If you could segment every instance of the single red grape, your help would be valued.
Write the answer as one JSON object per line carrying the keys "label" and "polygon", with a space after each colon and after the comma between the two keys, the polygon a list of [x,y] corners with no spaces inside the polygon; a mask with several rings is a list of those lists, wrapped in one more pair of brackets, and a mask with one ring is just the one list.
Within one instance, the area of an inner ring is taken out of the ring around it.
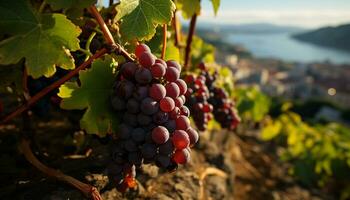
{"label": "single red grape", "polygon": [[135,50],[135,54],[137,58],[140,58],[141,54],[145,52],[151,52],[150,48],[146,45],[144,44],[140,44],[136,46]]}
{"label": "single red grape", "polygon": [[172,137],[172,141],[176,149],[180,149],[180,150],[188,147],[190,143],[190,140],[188,135],[185,131],[181,130],[177,130],[175,131],[174,132]]}
{"label": "single red grape", "polygon": [[169,112],[173,110],[175,107],[175,103],[173,99],[169,97],[166,97],[160,100],[160,106],[161,110],[165,112]]}
{"label": "single red grape", "polygon": [[158,126],[152,130],[152,140],[157,144],[162,144],[166,142],[169,138],[169,133],[167,129],[165,127],[161,126]]}

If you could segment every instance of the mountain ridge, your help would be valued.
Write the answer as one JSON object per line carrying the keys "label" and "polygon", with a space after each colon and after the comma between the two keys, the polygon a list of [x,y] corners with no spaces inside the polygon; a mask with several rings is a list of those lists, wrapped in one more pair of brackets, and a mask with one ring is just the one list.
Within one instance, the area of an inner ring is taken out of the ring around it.
{"label": "mountain ridge", "polygon": [[318,29],[302,33],[292,35],[292,37],[296,39],[301,41],[310,43],[321,46],[327,47],[344,50],[350,52],[350,24],[342,24],[344,25],[323,27]]}

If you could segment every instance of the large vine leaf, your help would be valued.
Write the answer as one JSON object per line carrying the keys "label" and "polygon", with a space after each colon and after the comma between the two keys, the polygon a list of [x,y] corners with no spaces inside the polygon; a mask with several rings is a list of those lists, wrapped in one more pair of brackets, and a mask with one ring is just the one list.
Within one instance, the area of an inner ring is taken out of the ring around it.
{"label": "large vine leaf", "polygon": [[61,107],[68,110],[77,109],[81,110],[86,109],[86,110],[80,122],[80,127],[90,134],[97,134],[100,136],[104,136],[108,133],[115,131],[118,122],[116,114],[111,108],[109,101],[111,91],[115,79],[114,68],[115,65],[112,59],[109,57],[104,60],[101,59],[94,61],[90,69],[84,70],[79,73],[79,78],[81,82],[80,86],[75,82],[68,82],[60,87],[58,96],[62,97]]}
{"label": "large vine leaf", "polygon": [[24,0],[8,1],[4,0],[0,0],[0,34],[10,34],[10,37],[0,42],[0,64],[8,65],[9,64],[17,63],[20,59],[25,58],[25,63],[29,75],[37,78],[43,75],[49,77],[53,75],[56,70],[55,66],[59,66],[65,69],[74,69],[74,59],[70,54],[69,50],[74,51],[80,49],[78,37],[81,31],[81,30],[70,21],[62,14],[42,14],[34,13],[29,6]]}
{"label": "large vine leaf", "polygon": [[211,0],[213,7],[214,13],[216,16],[220,5],[220,0]]}
{"label": "large vine leaf", "polygon": [[199,15],[200,13],[201,8],[200,1],[198,0],[177,0],[176,3],[176,5],[177,9],[181,10],[181,13],[184,18],[187,19],[191,18],[194,14],[195,14]]}
{"label": "large vine leaf", "polygon": [[46,0],[46,1],[54,10],[65,9],[78,8],[83,9],[81,8],[86,8],[96,3],[96,0]]}
{"label": "large vine leaf", "polygon": [[175,10],[175,4],[170,0],[121,0],[121,4],[117,6],[117,11],[116,20],[121,21],[120,28],[122,37],[129,41],[134,39],[141,40],[147,40],[151,39],[156,32],[156,29],[159,24],[166,24],[170,22],[172,18],[173,14]]}

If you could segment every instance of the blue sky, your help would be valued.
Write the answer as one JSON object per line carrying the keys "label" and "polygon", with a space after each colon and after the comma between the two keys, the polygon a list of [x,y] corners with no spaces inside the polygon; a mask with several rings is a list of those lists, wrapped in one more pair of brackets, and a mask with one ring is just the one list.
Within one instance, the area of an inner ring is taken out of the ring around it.
{"label": "blue sky", "polygon": [[350,0],[221,0],[221,7],[220,5],[218,16],[214,18],[210,0],[202,0],[202,11],[200,21],[223,23],[231,23],[235,24],[248,23],[268,23],[309,27],[316,27],[330,25],[336,25],[344,23],[350,23]]}

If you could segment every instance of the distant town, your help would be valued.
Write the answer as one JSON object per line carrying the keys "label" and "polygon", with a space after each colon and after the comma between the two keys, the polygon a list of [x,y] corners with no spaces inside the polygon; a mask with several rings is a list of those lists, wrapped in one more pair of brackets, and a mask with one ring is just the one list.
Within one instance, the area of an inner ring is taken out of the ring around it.
{"label": "distant town", "polygon": [[[256,58],[247,50],[244,47],[226,43],[222,38],[225,33],[219,33],[208,30],[206,32],[201,30],[201,37],[209,43],[214,44],[217,48],[216,56],[220,64],[230,67],[235,74],[236,84],[240,86],[247,86],[258,85],[264,93],[272,97],[279,97],[288,100],[302,100],[300,101],[315,100],[326,101],[344,109],[350,109],[350,64],[345,64],[341,65],[332,63],[328,61],[307,63],[295,62],[288,62],[277,59],[264,59]],[[341,121],[339,111],[333,108],[325,107],[320,110],[319,115],[333,121]]]}

